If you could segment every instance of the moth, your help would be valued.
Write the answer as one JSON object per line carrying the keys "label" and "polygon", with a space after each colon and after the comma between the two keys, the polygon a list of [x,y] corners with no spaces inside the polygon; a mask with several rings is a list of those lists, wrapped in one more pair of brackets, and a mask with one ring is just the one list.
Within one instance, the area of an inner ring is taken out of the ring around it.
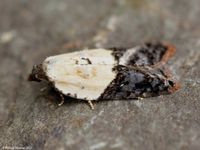
{"label": "moth", "polygon": [[165,64],[168,60],[175,52],[175,48],[169,44],[159,42],[154,43],[148,43],[131,48],[116,48],[102,49],[104,48],[96,49],[87,49],[70,53],[47,57],[40,65],[34,65],[31,73],[28,79],[30,81],[47,81],[59,92],[62,98],[62,104],[64,100],[63,96],[65,96],[88,101],[91,107],[93,108],[92,101],[101,100],[117,100],[124,99],[122,100],[135,99],[156,96],[173,93],[179,88],[179,84],[172,76],[169,70],[165,66]]}

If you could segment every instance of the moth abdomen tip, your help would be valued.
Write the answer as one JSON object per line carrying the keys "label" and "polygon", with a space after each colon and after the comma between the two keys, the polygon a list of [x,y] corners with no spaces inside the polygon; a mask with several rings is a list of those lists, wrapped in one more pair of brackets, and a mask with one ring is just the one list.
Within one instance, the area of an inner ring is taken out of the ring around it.
{"label": "moth abdomen tip", "polygon": [[29,81],[35,81],[39,82],[43,80],[41,79],[47,79],[44,71],[42,67],[42,64],[38,64],[40,65],[34,65],[32,70],[30,74],[27,79]]}

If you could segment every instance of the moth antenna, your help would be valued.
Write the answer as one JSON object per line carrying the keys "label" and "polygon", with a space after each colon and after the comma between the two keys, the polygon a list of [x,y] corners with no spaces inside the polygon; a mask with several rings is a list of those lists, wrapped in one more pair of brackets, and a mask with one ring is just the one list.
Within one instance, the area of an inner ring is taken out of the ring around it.
{"label": "moth antenna", "polygon": [[162,58],[161,62],[166,63],[170,57],[174,54],[176,50],[175,46],[171,45],[166,42],[163,42],[163,45],[167,48],[167,52],[165,54]]}

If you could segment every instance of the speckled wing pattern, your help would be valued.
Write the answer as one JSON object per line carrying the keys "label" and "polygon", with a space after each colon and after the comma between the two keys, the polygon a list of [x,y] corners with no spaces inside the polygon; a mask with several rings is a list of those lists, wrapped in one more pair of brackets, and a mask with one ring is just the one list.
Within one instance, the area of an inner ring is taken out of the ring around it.
{"label": "speckled wing pattern", "polygon": [[168,69],[166,69],[164,65],[173,54],[175,52],[175,48],[171,45],[160,43],[147,43],[142,46],[138,46],[130,49],[120,48],[113,48],[113,54],[119,63],[119,65],[114,69],[117,73],[116,77],[101,96],[100,99],[132,99],[137,98],[157,96],[163,94],[167,94],[172,93],[179,88],[179,84],[175,80],[171,78],[171,74]]}
{"label": "speckled wing pattern", "polygon": [[120,65],[130,66],[151,66],[161,64],[165,64],[174,53],[176,48],[171,45],[165,43],[157,42],[155,43],[147,43],[141,46],[137,46],[132,48],[127,49],[125,48],[112,48],[113,52],[113,54],[118,61]]}

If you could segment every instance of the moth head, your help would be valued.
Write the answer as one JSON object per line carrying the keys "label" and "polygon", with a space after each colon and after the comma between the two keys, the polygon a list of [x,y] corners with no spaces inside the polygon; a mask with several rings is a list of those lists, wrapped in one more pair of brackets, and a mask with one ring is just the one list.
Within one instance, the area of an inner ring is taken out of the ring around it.
{"label": "moth head", "polygon": [[35,81],[39,82],[46,79],[46,76],[44,72],[41,64],[39,65],[34,65],[32,71],[29,76],[28,79],[28,81]]}
{"label": "moth head", "polygon": [[172,77],[171,72],[167,69],[163,67],[162,69],[159,69],[160,73],[161,83],[163,83],[159,86],[161,87],[160,90],[161,90],[160,92],[164,94],[169,94],[173,93],[178,90],[181,86],[180,85],[176,79],[177,78]]}
{"label": "moth head", "polygon": [[178,90],[180,88],[180,84],[176,81],[171,79],[164,79],[166,80],[161,80],[161,81],[158,87],[159,95],[166,94],[171,94]]}

